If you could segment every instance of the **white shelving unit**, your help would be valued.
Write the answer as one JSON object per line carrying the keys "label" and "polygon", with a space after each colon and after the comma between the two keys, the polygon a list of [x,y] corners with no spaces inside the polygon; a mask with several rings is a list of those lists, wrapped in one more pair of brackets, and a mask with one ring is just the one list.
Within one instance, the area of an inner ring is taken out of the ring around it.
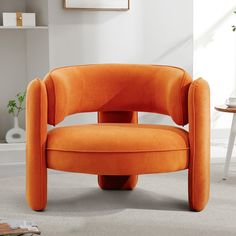
{"label": "white shelving unit", "polygon": [[0,166],[5,165],[10,166],[8,165],[12,165],[25,164],[25,160],[26,144],[24,143],[6,143],[0,142]]}
{"label": "white shelving unit", "polygon": [[8,30],[9,29],[18,30],[33,29],[35,30],[42,29],[48,30],[48,26],[43,26],[29,27],[10,27],[0,26],[0,30]]}
{"label": "white shelving unit", "polygon": [[4,142],[0,143],[0,152],[3,151],[25,151],[26,147],[26,144],[24,143],[2,143]]}
{"label": "white shelving unit", "polygon": [[[13,118],[7,113],[6,105],[10,99],[14,98],[18,92],[25,91],[28,83],[30,81],[37,77],[43,77],[48,71],[50,67],[49,64],[49,38],[48,15],[48,0],[0,0],[0,81],[1,85],[0,102],[0,140],[3,140],[7,131],[13,126]],[[36,13],[36,27],[7,27],[3,26],[2,12],[29,12]],[[0,143],[0,161],[7,158],[7,152],[13,151],[9,153],[25,153],[25,143],[16,144]],[[24,115],[22,114],[20,121],[20,126],[24,129]]]}

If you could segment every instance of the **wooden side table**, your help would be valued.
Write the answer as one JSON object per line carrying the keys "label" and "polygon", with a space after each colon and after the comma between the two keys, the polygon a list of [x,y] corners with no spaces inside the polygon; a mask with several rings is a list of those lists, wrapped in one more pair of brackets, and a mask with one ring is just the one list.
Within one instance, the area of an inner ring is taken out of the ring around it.
{"label": "wooden side table", "polygon": [[236,134],[236,106],[235,108],[229,107],[225,105],[219,105],[221,106],[217,106],[214,108],[218,111],[223,112],[233,113],[233,119],[232,121],[230,134],[229,138],[227,151],[225,163],[224,170],[224,174],[223,179],[225,180],[227,179],[230,163],[231,158],[234,145]]}

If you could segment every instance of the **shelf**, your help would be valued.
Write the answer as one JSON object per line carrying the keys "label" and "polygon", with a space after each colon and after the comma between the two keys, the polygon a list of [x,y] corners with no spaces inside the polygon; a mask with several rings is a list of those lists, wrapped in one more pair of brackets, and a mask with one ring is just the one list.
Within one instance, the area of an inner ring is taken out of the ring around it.
{"label": "shelf", "polygon": [[[50,50],[49,45],[49,14],[48,9],[50,0],[0,0],[0,60],[1,64],[0,69],[0,77],[1,89],[6,92],[0,94],[0,107],[6,107],[6,102],[14,97],[20,91],[24,91],[28,82],[37,77],[42,77],[49,71],[50,65],[50,61],[49,54]],[[0,127],[0,162],[4,161],[7,162],[14,157],[16,162],[18,162],[18,156],[24,156],[25,150],[25,144],[21,143],[10,144],[4,143],[5,134],[12,126],[12,119],[10,119],[7,109],[0,109],[1,122]],[[3,19],[2,12],[17,13],[15,12],[30,13],[36,13],[36,25],[29,27],[24,26],[20,27],[14,26],[10,27],[3,23]],[[22,117],[22,126],[25,119],[26,118]],[[13,83],[16,86],[12,86]]]}
{"label": "shelf", "polygon": [[32,29],[36,30],[39,29],[43,29],[47,30],[48,28],[48,26],[43,26],[29,27],[24,27],[26,26],[22,27],[19,27],[15,26],[11,27],[7,26],[8,27],[4,26],[0,26],[0,30],[3,29],[1,30],[6,29],[12,29],[19,30]]}
{"label": "shelf", "polygon": [[24,151],[26,146],[26,144],[24,143],[0,143],[0,151]]}

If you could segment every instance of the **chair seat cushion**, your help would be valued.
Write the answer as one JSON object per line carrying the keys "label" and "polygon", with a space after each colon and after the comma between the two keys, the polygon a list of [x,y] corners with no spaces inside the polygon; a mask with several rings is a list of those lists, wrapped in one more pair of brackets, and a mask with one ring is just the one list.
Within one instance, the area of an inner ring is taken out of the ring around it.
{"label": "chair seat cushion", "polygon": [[139,152],[162,151],[171,151],[189,149],[188,133],[182,129],[175,127],[161,125],[123,124],[104,124],[81,125],[62,127],[56,128],[49,132],[48,136],[47,147],[48,150],[71,151],[76,152]]}
{"label": "chair seat cushion", "polygon": [[[131,175],[130,170],[135,169],[134,173],[161,172],[163,166],[163,172],[166,171],[165,166],[171,166],[168,171],[187,168],[188,162],[189,141],[188,136],[188,132],[182,129],[176,127],[160,125],[132,124],[117,124],[99,123],[101,124],[81,125],[71,126],[55,128],[48,133],[47,146],[47,160],[49,168],[60,169],[65,169],[71,171],[75,171],[88,173],[105,174],[115,174],[127,172]],[[158,165],[158,170],[152,169],[153,161]],[[135,168],[129,169],[130,165]],[[83,167],[81,170],[81,164]]]}

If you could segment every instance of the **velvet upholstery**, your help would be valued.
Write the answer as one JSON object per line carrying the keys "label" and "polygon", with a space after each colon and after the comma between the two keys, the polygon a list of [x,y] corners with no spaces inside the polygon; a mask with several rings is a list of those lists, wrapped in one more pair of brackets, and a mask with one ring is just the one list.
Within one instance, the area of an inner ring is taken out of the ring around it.
{"label": "velvet upholstery", "polygon": [[189,146],[188,133],[182,129],[170,126],[156,125],[120,124],[97,124],[92,125],[81,125],[65,127],[60,127],[49,131],[46,150],[47,154],[47,163],[49,168],[75,172],[103,175],[113,175],[143,174],[161,172],[169,172],[188,168]]}
{"label": "velvet upholstery", "polygon": [[184,125],[188,123],[188,117],[187,100],[188,88],[191,82],[190,76],[184,71],[178,68],[168,66],[132,65],[89,65],[85,66],[79,66],[67,67],[56,69],[49,73],[45,80],[46,87],[49,94],[48,99],[49,112],[48,113],[48,123],[52,125],[56,125],[68,115],[80,112],[105,111],[138,111],[155,112],[163,114],[170,115],[175,122],[180,125]]}
{"label": "velvet upholstery", "polygon": [[207,202],[209,197],[210,179],[210,158],[210,110],[209,91],[209,87],[206,81],[202,79],[199,79],[192,82],[189,91],[188,105],[189,109],[189,137],[190,145],[191,153],[190,151],[189,180],[189,201],[191,209],[199,211],[203,209]]}
{"label": "velvet upholstery", "polygon": [[41,210],[46,207],[47,195],[47,178],[46,153],[47,127],[47,96],[45,83],[37,79],[29,83],[27,91],[26,110],[26,126],[27,134],[26,141],[27,139],[26,148],[26,172],[27,176],[26,187],[26,196],[30,207],[35,210]]}
{"label": "velvet upholstery", "polygon": [[[114,175],[98,175],[98,183],[101,189],[108,190],[118,190],[116,189],[123,190],[130,190],[134,189],[137,183],[138,179],[138,175],[123,175],[125,176],[118,175],[120,176]],[[138,123],[138,113],[136,112],[124,111],[113,111],[111,112],[98,112],[98,123]]]}
{"label": "velvet upholstery", "polygon": [[[27,121],[27,200],[31,208],[35,210],[42,210],[46,207],[47,195],[47,168],[73,172],[86,173],[98,175],[98,184],[103,189],[110,189],[131,190],[136,186],[139,174],[169,172],[188,169],[189,173],[189,204],[191,209],[198,211],[202,210],[206,204],[209,196],[209,129],[210,125],[209,114],[209,88],[207,82],[202,79],[193,81],[187,72],[179,68],[168,66],[144,65],[104,64],[106,65],[89,65],[58,68],[48,73],[43,81],[35,80],[29,84],[27,92],[27,107],[26,111]],[[89,124],[60,127],[47,131],[47,124],[56,125],[62,121],[66,116],[80,112],[98,112],[98,124]],[[138,111],[152,112],[169,115],[177,125],[185,125],[189,123],[189,132],[181,128],[164,125],[138,124]]]}

